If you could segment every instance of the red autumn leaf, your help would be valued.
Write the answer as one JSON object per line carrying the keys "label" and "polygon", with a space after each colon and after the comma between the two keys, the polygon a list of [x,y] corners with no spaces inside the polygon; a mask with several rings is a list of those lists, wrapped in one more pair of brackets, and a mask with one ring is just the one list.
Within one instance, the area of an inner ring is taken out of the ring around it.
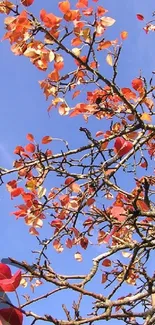
{"label": "red autumn leaf", "polygon": [[140,200],[137,200],[136,204],[139,209],[145,212],[149,211],[150,210],[149,206],[145,203],[144,199],[142,200],[138,199]]}
{"label": "red autumn leaf", "polygon": [[123,207],[119,206],[114,206],[111,210],[111,212],[112,216],[116,218],[117,220],[121,222],[125,221],[126,217],[126,212]]}
{"label": "red autumn leaf", "polygon": [[61,220],[57,219],[56,219],[54,220],[49,224],[53,227],[60,228],[63,226],[63,222]]}
{"label": "red autumn leaf", "polygon": [[123,40],[127,39],[128,35],[128,32],[126,31],[122,31],[120,35],[122,39]]}
{"label": "red autumn leaf", "polygon": [[22,155],[22,153],[26,150],[21,146],[17,146],[14,150],[14,154]]}
{"label": "red autumn leaf", "polygon": [[146,168],[147,169],[148,168],[148,164],[147,161],[143,161],[145,162],[140,163],[140,165],[142,168]]}
{"label": "red autumn leaf", "polygon": [[93,198],[89,198],[86,203],[88,205],[86,206],[91,206],[95,201],[95,199]]}
{"label": "red autumn leaf", "polygon": [[52,137],[48,136],[44,136],[42,139],[41,143],[43,144],[47,144],[51,142],[52,141]]}
{"label": "red autumn leaf", "polygon": [[25,6],[27,7],[32,5],[34,1],[35,0],[21,0],[21,3]]}
{"label": "red autumn leaf", "polygon": [[11,180],[13,181],[9,181],[6,185],[7,190],[10,192],[14,189],[17,188],[17,181],[15,180]]}
{"label": "red autumn leaf", "polygon": [[87,249],[88,243],[88,239],[86,237],[82,237],[80,241],[80,244],[82,248]]}
{"label": "red autumn leaf", "polygon": [[8,308],[0,309],[0,324],[5,324],[4,321],[8,322],[7,323],[7,324],[14,325],[22,325],[23,321],[23,315],[21,311],[15,308],[12,307]]}
{"label": "red autumn leaf", "polygon": [[69,199],[70,201],[69,196],[70,195],[61,195],[59,198],[60,201],[62,206],[64,206],[69,203]]}
{"label": "red autumn leaf", "polygon": [[25,193],[25,191],[22,195],[22,197],[25,202],[30,201],[34,199],[34,194],[30,193]]}
{"label": "red autumn leaf", "polygon": [[35,145],[31,143],[30,143],[25,146],[25,150],[28,152],[33,153],[35,152]]}
{"label": "red autumn leaf", "polygon": [[73,245],[73,243],[71,239],[69,237],[66,241],[66,243],[65,243],[67,248],[71,249]]}
{"label": "red autumn leaf", "polygon": [[93,13],[93,7],[90,7],[82,11],[83,15],[87,16],[91,16]]}
{"label": "red autumn leaf", "polygon": [[104,273],[103,272],[102,277],[101,283],[104,284],[107,280],[108,278],[106,273]]}
{"label": "red autumn leaf", "polygon": [[34,136],[33,135],[29,133],[30,134],[27,134],[26,138],[28,139],[26,140],[33,142],[34,140]]}
{"label": "red autumn leaf", "polygon": [[11,278],[11,270],[8,265],[1,263],[0,264],[0,280],[8,278]]}
{"label": "red autumn leaf", "polygon": [[0,288],[2,291],[9,292],[15,291],[18,286],[19,286],[21,279],[21,272],[19,269],[13,276],[9,270],[10,268],[6,266],[7,265],[1,263],[0,266]]}
{"label": "red autumn leaf", "polygon": [[102,265],[106,267],[110,267],[111,265],[111,261],[108,259],[104,259],[102,263]]}
{"label": "red autumn leaf", "polygon": [[132,80],[132,87],[137,91],[142,89],[144,85],[143,86],[143,81],[139,78],[135,78],[137,79]]}
{"label": "red autumn leaf", "polygon": [[45,154],[47,157],[52,156],[52,151],[49,149],[47,149],[45,153]]}
{"label": "red autumn leaf", "polygon": [[62,61],[58,62],[55,62],[54,65],[54,69],[59,71],[59,70],[63,69],[64,65],[64,62],[60,62]]}
{"label": "red autumn leaf", "polygon": [[126,88],[122,88],[121,91],[126,99],[131,100],[135,100],[136,98],[136,94],[132,91],[130,90],[132,89]]}
{"label": "red autumn leaf", "polygon": [[43,22],[45,26],[50,28],[57,27],[58,27],[60,23],[62,20],[62,18],[58,17],[51,13],[48,14],[46,11],[47,10],[42,9],[40,12],[40,18]]}
{"label": "red autumn leaf", "polygon": [[97,131],[95,136],[97,137],[105,135],[104,134],[104,132],[102,131]]}
{"label": "red autumn leaf", "polygon": [[65,185],[69,185],[73,183],[75,180],[73,177],[68,177],[65,181]]}
{"label": "red autumn leaf", "polygon": [[23,188],[16,188],[12,190],[11,193],[11,198],[16,197],[22,194],[23,192]]}
{"label": "red autumn leaf", "polygon": [[81,8],[87,8],[88,6],[88,0],[79,0],[76,5],[76,7],[80,9]]}
{"label": "red autumn leaf", "polygon": [[137,14],[136,16],[138,20],[144,21],[142,20],[144,20],[144,16],[141,14]]}
{"label": "red autumn leaf", "polygon": [[129,141],[127,141],[124,139],[120,137],[116,138],[116,140],[114,146],[114,150],[117,155],[121,157],[126,154],[133,148],[133,144]]}

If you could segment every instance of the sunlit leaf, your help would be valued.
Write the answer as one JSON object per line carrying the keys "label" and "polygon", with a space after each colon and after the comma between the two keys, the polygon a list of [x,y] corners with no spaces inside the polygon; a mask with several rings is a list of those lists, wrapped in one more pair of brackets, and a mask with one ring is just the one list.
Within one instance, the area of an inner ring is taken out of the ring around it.
{"label": "sunlit leaf", "polygon": [[52,137],[48,136],[44,136],[41,141],[42,144],[47,144],[51,142],[52,141]]}
{"label": "sunlit leaf", "polygon": [[113,58],[111,54],[108,54],[106,57],[106,62],[111,66],[113,66]]}
{"label": "sunlit leaf", "polygon": [[32,153],[34,153],[36,149],[35,145],[31,143],[30,143],[26,145],[25,148],[26,151]]}
{"label": "sunlit leaf", "polygon": [[123,40],[127,39],[128,35],[128,32],[126,31],[122,31],[120,35],[122,40]]}
{"label": "sunlit leaf", "polygon": [[82,256],[80,252],[76,252],[74,255],[74,257],[78,262],[82,262],[83,258],[82,260]]}
{"label": "sunlit leaf", "polygon": [[115,19],[114,19],[110,17],[103,17],[101,18],[100,19],[100,20],[102,24],[104,27],[108,27],[112,26],[115,22]]}
{"label": "sunlit leaf", "polygon": [[141,116],[141,120],[147,121],[148,122],[152,122],[152,116],[151,115],[147,113],[143,113]]}
{"label": "sunlit leaf", "polygon": [[34,140],[34,136],[33,135],[29,133],[30,134],[27,134],[26,138],[28,139],[26,140],[33,142]]}

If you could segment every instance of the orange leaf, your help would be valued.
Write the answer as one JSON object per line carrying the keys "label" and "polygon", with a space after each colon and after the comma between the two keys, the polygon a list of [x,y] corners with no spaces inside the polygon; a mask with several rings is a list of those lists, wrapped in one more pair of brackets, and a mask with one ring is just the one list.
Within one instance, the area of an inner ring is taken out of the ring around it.
{"label": "orange leaf", "polygon": [[87,8],[88,6],[88,0],[79,0],[76,5],[77,8]]}
{"label": "orange leaf", "polygon": [[98,6],[97,9],[97,15],[100,16],[104,15],[108,10],[104,9],[102,6]]}
{"label": "orange leaf", "polygon": [[102,263],[102,265],[106,267],[110,267],[111,265],[111,261],[108,259],[104,259]]}
{"label": "orange leaf", "polygon": [[25,6],[27,7],[32,5],[34,1],[35,0],[21,0],[21,3]]}
{"label": "orange leaf", "polygon": [[97,49],[99,51],[100,50],[109,48],[112,44],[110,41],[106,41],[104,42],[100,42]]}
{"label": "orange leaf", "polygon": [[42,139],[41,143],[43,144],[47,144],[51,142],[52,141],[52,137],[48,136],[44,136]]}
{"label": "orange leaf", "polygon": [[151,122],[152,120],[152,116],[151,118],[150,114],[146,113],[143,113],[141,116],[141,120],[146,120],[144,121]]}
{"label": "orange leaf", "polygon": [[14,151],[14,154],[16,154],[20,155],[26,150],[21,146],[17,146]]}
{"label": "orange leaf", "polygon": [[32,141],[33,143],[34,139],[34,136],[31,134],[27,134],[26,138],[27,138],[28,141]]}
{"label": "orange leaf", "polygon": [[122,88],[121,91],[126,99],[131,100],[132,98],[132,100],[136,99],[137,96],[136,95],[133,91],[132,92],[130,88]]}
{"label": "orange leaf", "polygon": [[59,70],[63,69],[64,66],[64,62],[55,62],[54,65],[54,69],[59,71]]}
{"label": "orange leaf", "polygon": [[126,31],[122,31],[120,35],[122,39],[123,40],[127,39],[128,35],[128,32]]}
{"label": "orange leaf", "polygon": [[106,282],[107,280],[107,275],[108,274],[104,273],[102,274],[102,278],[101,282],[102,284]]}
{"label": "orange leaf", "polygon": [[28,143],[25,147],[25,149],[27,152],[34,153],[35,151],[35,145],[31,143],[29,145]]}
{"label": "orange leaf", "polygon": [[143,83],[143,81],[139,78],[132,80],[132,87],[137,91],[141,90],[144,86]]}
{"label": "orange leaf", "polygon": [[75,180],[73,177],[68,177],[65,181],[65,185],[69,185],[73,183]]}
{"label": "orange leaf", "polygon": [[71,45],[74,46],[79,46],[82,42],[80,38],[78,37],[76,37],[71,40]]}
{"label": "orange leaf", "polygon": [[68,1],[62,1],[64,2],[59,2],[58,6],[60,11],[64,14],[68,11],[70,10],[70,2]]}
{"label": "orange leaf", "polygon": [[78,91],[75,91],[72,97],[72,99],[73,99],[79,95],[81,91],[80,90],[76,90]]}
{"label": "orange leaf", "polygon": [[30,227],[29,232],[32,236],[33,235],[38,236],[39,234],[39,232],[34,228],[36,227]]}
{"label": "orange leaf", "polygon": [[54,27],[58,27],[60,23],[62,20],[62,18],[58,17],[51,13],[48,14],[46,11],[47,10],[42,9],[40,12],[40,18],[43,22],[45,26],[50,28]]}

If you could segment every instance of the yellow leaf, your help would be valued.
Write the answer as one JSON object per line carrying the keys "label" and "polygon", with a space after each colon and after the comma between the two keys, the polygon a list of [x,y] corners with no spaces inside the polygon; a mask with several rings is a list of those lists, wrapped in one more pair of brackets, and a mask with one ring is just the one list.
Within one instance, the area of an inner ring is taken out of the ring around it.
{"label": "yellow leaf", "polygon": [[41,186],[38,188],[38,198],[41,199],[46,193],[46,188],[45,188]]}
{"label": "yellow leaf", "polygon": [[152,120],[152,116],[151,118],[150,114],[146,113],[143,113],[141,116],[141,120],[146,120],[144,121],[151,122]]}
{"label": "yellow leaf", "polygon": [[123,41],[124,40],[128,37],[128,32],[126,31],[122,31],[120,35]]}
{"label": "yellow leaf", "polygon": [[113,66],[113,61],[111,53],[110,55],[109,53],[106,57],[106,62],[111,66]]}

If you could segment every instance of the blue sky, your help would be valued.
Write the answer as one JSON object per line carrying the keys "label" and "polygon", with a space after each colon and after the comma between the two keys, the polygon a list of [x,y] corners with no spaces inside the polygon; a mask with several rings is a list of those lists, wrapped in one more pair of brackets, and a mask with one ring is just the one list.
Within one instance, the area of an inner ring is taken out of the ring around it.
{"label": "blue sky", "polygon": [[[0,85],[1,89],[0,102],[1,115],[0,140],[0,166],[4,166],[10,168],[15,157],[12,152],[17,145],[24,145],[27,143],[26,138],[26,133],[32,133],[38,141],[45,135],[50,135],[56,137],[64,138],[69,141],[72,148],[76,147],[82,144],[83,136],[79,134],[78,130],[80,126],[85,126],[84,120],[80,117],[72,119],[68,117],[60,117],[55,109],[48,116],[47,110],[48,105],[39,87],[38,80],[43,80],[47,74],[38,70],[25,57],[17,57],[11,54],[9,42],[5,41],[0,43]],[[108,30],[109,35],[116,39],[122,30],[127,30],[129,35],[124,45],[119,66],[118,83],[122,86],[130,86],[131,80],[139,75],[140,68],[142,71],[143,75],[149,78],[152,72],[155,68],[155,52],[154,48],[155,34],[151,33],[146,35],[142,28],[144,24],[136,19],[136,13],[142,13],[149,20],[155,8],[153,0],[143,0],[139,1],[135,0],[120,1],[106,0],[98,3],[109,10],[108,16],[112,17],[116,19],[116,24]],[[6,257],[11,256],[21,260],[31,261],[33,257],[31,252],[37,245],[36,239],[28,234],[28,229],[21,218],[18,222],[9,214],[15,210],[16,201],[11,201],[4,185],[0,188],[1,220],[0,236],[1,250],[1,257]],[[84,252],[84,263],[78,264],[73,258],[75,251],[67,251],[59,255],[51,248],[51,257],[58,272],[69,273],[71,269],[81,273],[88,272],[91,265],[91,256],[97,255],[104,247],[96,247],[88,252]],[[58,1],[47,1],[35,0],[34,5],[30,8],[34,13],[38,15],[39,10],[44,7],[47,11],[60,15],[56,10]],[[49,311],[46,301],[33,306],[34,312],[43,314]],[[102,129],[103,123],[92,118],[88,126],[94,133],[98,130]],[[56,305],[60,317],[60,309],[59,294],[50,307],[51,312],[56,310]],[[103,288],[98,277],[95,283],[95,288],[98,292],[103,293]],[[4,35],[3,14],[0,17],[0,38]],[[110,74],[110,69],[103,59],[103,70],[106,74]],[[36,290],[38,295],[41,293],[46,292],[47,286],[42,286]],[[71,306],[72,292],[67,297],[67,307]],[[57,151],[57,144],[52,143],[51,148],[55,154]],[[30,319],[26,319],[23,324],[30,325]],[[22,294],[26,293],[28,289],[19,289]],[[46,235],[46,226],[42,233],[42,237]],[[53,184],[56,179],[52,179]]]}

